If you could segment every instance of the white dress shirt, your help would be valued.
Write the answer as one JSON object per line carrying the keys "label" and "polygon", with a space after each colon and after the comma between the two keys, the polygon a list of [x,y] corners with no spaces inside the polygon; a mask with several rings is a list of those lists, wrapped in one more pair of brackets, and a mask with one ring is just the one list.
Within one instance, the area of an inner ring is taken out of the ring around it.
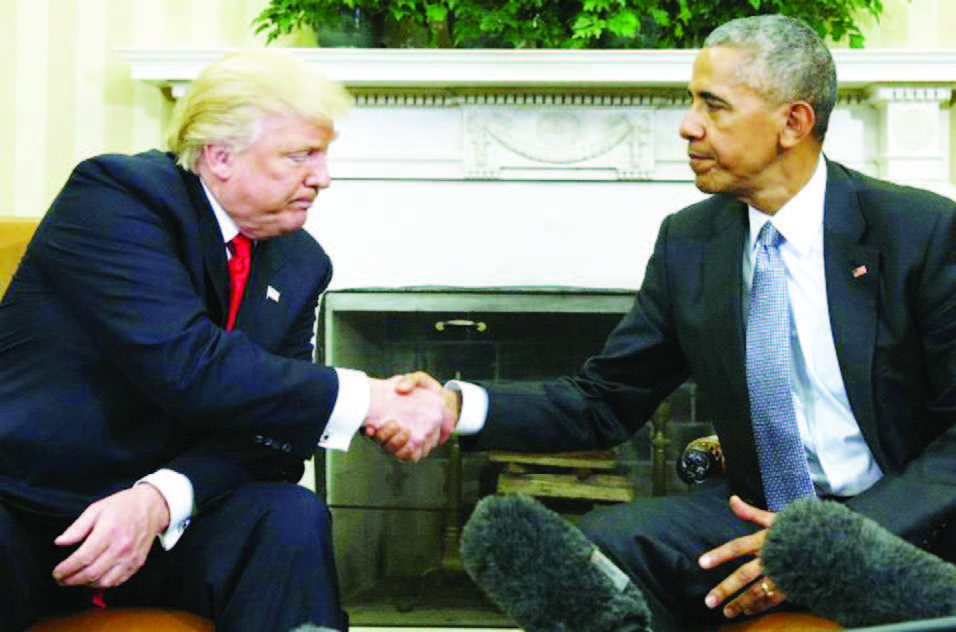
{"label": "white dress shirt", "polygon": [[743,315],[748,314],[749,292],[752,282],[757,236],[764,223],[770,220],[786,241],[778,248],[787,271],[787,287],[791,319],[791,386],[793,403],[800,432],[807,455],[811,476],[820,494],[851,496],[866,490],[881,477],[882,473],[864,439],[850,407],[840,371],[831,328],[825,276],[823,226],[826,185],[826,163],[821,155],[811,180],[772,217],[753,208],[749,209],[750,233],[743,259],[743,274],[748,290],[743,299]]}
{"label": "white dress shirt", "polygon": [[[790,305],[792,345],[791,374],[792,395],[799,428],[808,459],[812,479],[820,494],[851,496],[864,491],[881,478],[882,473],[866,443],[850,408],[839,368],[830,324],[823,253],[823,224],[826,183],[826,166],[822,154],[814,173],[807,185],[772,217],[773,224],[786,240],[779,249],[787,270],[787,287]],[[452,380],[448,387],[462,392],[462,407],[457,433],[472,434],[480,431],[488,415],[488,394],[477,385]],[[750,233],[743,257],[743,274],[749,291],[744,295],[743,314],[747,314],[757,234],[770,216],[749,208]]]}
{"label": "white dress shirt", "polygon": [[[335,368],[339,382],[338,396],[329,420],[317,447],[346,451],[352,438],[359,429],[367,416],[370,405],[370,386],[365,372],[349,369]],[[191,481],[183,474],[164,468],[142,478],[137,483],[148,483],[157,489],[164,498],[169,509],[170,519],[168,527],[158,538],[166,551],[172,548],[184,532],[195,512],[194,491]],[[239,228],[204,184],[203,188],[214,212],[223,235],[223,243],[228,257],[232,256],[226,245],[239,234]]]}

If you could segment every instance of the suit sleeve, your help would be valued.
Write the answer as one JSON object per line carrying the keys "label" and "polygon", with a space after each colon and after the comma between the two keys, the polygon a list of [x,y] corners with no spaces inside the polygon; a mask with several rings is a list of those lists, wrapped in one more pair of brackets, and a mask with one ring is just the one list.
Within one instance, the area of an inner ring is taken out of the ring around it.
{"label": "suit sleeve", "polygon": [[[200,512],[211,503],[227,495],[239,486],[253,481],[294,483],[300,480],[304,472],[303,459],[291,454],[291,446],[280,442],[276,444],[254,429],[238,433],[230,430],[208,435],[196,441],[182,454],[165,466],[186,476],[192,484],[196,511]],[[314,359],[313,339],[315,330],[318,296],[313,304],[307,303],[293,321],[293,325],[277,351],[279,355],[310,362]],[[331,266],[319,286],[326,288],[331,280]]]}
{"label": "suit sleeve", "polygon": [[[149,190],[147,184],[138,183],[136,174],[117,174],[97,163],[83,163],[54,204],[50,215],[39,230],[45,232],[41,259],[50,280],[103,353],[119,368],[131,385],[174,419],[214,432],[232,428],[271,427],[291,437],[294,453],[301,458],[310,455],[336,401],[338,384],[334,369],[270,353],[244,336],[227,335],[210,317],[184,259],[196,253],[181,252],[184,243],[177,234],[194,229],[195,217],[176,210],[189,205],[187,200],[169,199],[164,189]],[[304,273],[303,282],[313,282],[318,295],[319,281]]]}
{"label": "suit sleeve", "polygon": [[662,400],[687,378],[688,367],[676,338],[670,317],[671,301],[667,270],[670,217],[663,223],[640,290],[631,309],[612,332],[600,353],[587,360],[581,368],[566,377],[550,382],[485,385],[489,394],[489,417],[481,432],[466,439],[464,445],[477,449],[502,449],[531,452],[548,452],[613,447],[626,441],[648,420]]}

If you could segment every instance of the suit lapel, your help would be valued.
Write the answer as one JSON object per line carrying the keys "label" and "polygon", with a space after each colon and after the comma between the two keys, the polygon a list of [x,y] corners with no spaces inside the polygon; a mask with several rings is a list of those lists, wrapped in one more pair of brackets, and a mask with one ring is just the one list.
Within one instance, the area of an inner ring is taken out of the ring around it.
{"label": "suit lapel", "polygon": [[[706,247],[704,264],[705,272],[704,295],[708,313],[716,316],[708,319],[711,341],[733,341],[726,345],[714,345],[714,352],[720,354],[720,364],[726,377],[728,392],[745,419],[749,417],[749,409],[746,377],[742,369],[745,365],[745,329],[742,311],[742,293],[745,289],[742,276],[742,262],[743,246],[747,232],[747,219],[746,204],[726,198],[724,206],[715,213],[713,237]],[[747,432],[740,440],[752,442],[752,436]]]}
{"label": "suit lapel", "polygon": [[827,296],[835,347],[845,387],[851,408],[865,438],[881,462],[885,463],[879,443],[879,435],[874,408],[871,376],[877,328],[877,300],[880,278],[881,259],[879,249],[860,243],[867,225],[860,211],[855,191],[848,177],[838,166],[828,161],[828,176],[825,203],[824,230],[824,252]]}
{"label": "suit lapel", "polygon": [[189,192],[195,208],[203,259],[203,267],[207,289],[206,294],[206,304],[212,320],[224,325],[228,311],[228,275],[225,246],[221,229],[207,198],[201,182],[197,176],[191,176],[188,180]]}

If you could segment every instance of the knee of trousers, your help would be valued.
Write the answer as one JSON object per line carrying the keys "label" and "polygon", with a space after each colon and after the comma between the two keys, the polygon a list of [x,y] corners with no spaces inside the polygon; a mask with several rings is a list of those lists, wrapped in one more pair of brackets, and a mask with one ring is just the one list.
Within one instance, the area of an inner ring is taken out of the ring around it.
{"label": "knee of trousers", "polygon": [[287,542],[296,539],[301,539],[306,542],[315,540],[317,536],[324,540],[331,536],[331,514],[324,502],[309,490],[297,485],[279,485],[269,496],[265,504],[268,508],[259,524],[260,529]]}
{"label": "knee of trousers", "polygon": [[655,503],[628,503],[599,508],[591,511],[581,518],[579,527],[588,538],[603,549],[610,551],[623,547],[633,546],[635,536],[644,536],[655,538],[661,529],[665,529],[666,521],[661,520]]}

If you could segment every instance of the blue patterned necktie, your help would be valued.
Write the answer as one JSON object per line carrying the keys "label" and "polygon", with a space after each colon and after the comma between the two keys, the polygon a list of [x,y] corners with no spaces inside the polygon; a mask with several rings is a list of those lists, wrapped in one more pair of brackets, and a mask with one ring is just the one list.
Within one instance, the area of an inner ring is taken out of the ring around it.
{"label": "blue patterned necktie", "polygon": [[747,378],[754,437],[768,509],[777,512],[794,498],[815,495],[791,397],[790,370],[791,355],[790,325],[785,268],[778,249],[784,238],[768,221],[760,231],[751,292],[746,340],[747,352]]}

